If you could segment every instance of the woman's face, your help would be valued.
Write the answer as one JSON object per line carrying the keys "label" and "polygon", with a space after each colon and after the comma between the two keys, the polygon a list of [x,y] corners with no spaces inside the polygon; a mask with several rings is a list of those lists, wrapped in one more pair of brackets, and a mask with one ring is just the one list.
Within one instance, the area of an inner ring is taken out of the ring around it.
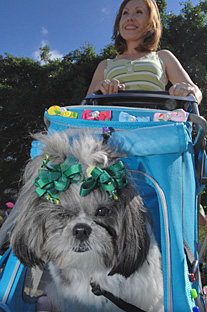
{"label": "woman's face", "polygon": [[149,13],[147,5],[144,0],[132,0],[127,3],[122,12],[122,13],[119,25],[119,32],[122,37],[127,41],[136,41],[140,39],[147,24],[149,20]]}

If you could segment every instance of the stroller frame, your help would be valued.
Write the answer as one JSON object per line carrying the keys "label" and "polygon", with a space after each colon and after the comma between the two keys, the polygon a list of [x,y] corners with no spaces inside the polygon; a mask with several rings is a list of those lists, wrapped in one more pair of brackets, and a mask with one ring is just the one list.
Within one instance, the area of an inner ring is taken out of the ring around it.
{"label": "stroller frame", "polygon": [[[192,284],[189,280],[189,273],[188,260],[185,253],[183,240],[187,243],[195,259],[198,260],[197,194],[206,180],[204,176],[205,172],[204,156],[205,138],[207,130],[207,124],[204,118],[200,116],[195,98],[191,96],[185,98],[181,97],[170,97],[166,92],[136,92],[130,93],[122,92],[117,95],[104,95],[93,93],[86,97],[82,105],[66,107],[69,111],[77,112],[80,116],[86,108],[92,111],[100,111],[111,110],[115,119],[111,121],[96,121],[68,118],[52,115],[45,113],[45,123],[49,128],[49,132],[65,130],[69,136],[80,135],[86,128],[90,128],[94,135],[102,135],[102,128],[108,126],[115,131],[109,133],[108,142],[117,142],[120,152],[126,153],[128,158],[124,160],[137,183],[140,196],[144,195],[144,201],[149,209],[154,222],[157,240],[162,252],[163,271],[164,277],[165,311],[178,311],[178,307],[185,311],[190,311],[199,303],[190,296],[190,290],[195,288],[199,294],[201,292],[198,281]],[[155,122],[145,123],[119,122],[117,115],[122,111],[140,116],[149,115],[151,119],[155,112],[166,112],[180,108],[190,111],[186,122]],[[35,141],[32,145],[31,154],[32,158],[37,156],[40,152],[41,145]],[[156,211],[147,198],[148,194],[157,196],[152,201],[156,201]],[[196,138],[192,142],[191,133],[192,123]],[[150,146],[145,145],[146,136],[150,137]],[[186,189],[192,194],[185,194]],[[179,185],[183,188],[181,193],[179,189]],[[190,218],[188,214],[193,214]],[[161,147],[159,140],[162,141]]]}

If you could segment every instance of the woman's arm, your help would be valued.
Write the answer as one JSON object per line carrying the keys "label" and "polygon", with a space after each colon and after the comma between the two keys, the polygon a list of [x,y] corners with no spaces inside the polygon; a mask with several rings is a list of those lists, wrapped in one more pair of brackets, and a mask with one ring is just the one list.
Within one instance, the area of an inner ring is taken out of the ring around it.
{"label": "woman's arm", "polygon": [[162,60],[165,66],[165,67],[167,78],[173,85],[169,90],[169,94],[171,95],[178,96],[186,96],[190,94],[191,93],[195,96],[198,102],[198,104],[201,102],[202,98],[202,94],[199,88],[192,81],[188,74],[184,69],[178,60],[170,51],[166,50],[162,50],[158,52],[159,56]]}
{"label": "woman's arm", "polygon": [[98,83],[100,83],[103,79],[104,81],[104,69],[105,69],[107,64],[107,60],[104,60],[100,62],[95,71],[90,85],[88,90],[87,95],[95,91],[96,91],[96,87]]}

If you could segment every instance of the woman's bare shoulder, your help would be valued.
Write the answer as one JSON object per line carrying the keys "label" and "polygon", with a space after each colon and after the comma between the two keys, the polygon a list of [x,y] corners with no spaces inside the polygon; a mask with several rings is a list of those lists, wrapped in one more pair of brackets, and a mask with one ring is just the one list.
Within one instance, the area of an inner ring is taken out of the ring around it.
{"label": "woman's bare shoulder", "polygon": [[98,63],[97,70],[102,70],[102,71],[106,68],[108,61],[109,60],[106,59],[102,60],[99,64]]}
{"label": "woman's bare shoulder", "polygon": [[166,49],[164,49],[159,51],[158,50],[158,54],[160,58],[164,61],[166,61],[170,59],[175,58],[175,57],[172,52]]}

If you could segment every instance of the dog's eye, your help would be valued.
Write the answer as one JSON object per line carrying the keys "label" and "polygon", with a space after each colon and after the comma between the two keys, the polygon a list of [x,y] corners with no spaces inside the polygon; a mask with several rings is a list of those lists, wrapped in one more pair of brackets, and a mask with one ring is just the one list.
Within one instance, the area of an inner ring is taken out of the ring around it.
{"label": "dog's eye", "polygon": [[109,214],[109,209],[106,208],[106,207],[102,207],[98,209],[96,213],[96,216],[101,216],[101,217],[105,216]]}
{"label": "dog's eye", "polygon": [[64,219],[71,217],[71,214],[67,211],[62,211],[58,213],[58,217]]}

